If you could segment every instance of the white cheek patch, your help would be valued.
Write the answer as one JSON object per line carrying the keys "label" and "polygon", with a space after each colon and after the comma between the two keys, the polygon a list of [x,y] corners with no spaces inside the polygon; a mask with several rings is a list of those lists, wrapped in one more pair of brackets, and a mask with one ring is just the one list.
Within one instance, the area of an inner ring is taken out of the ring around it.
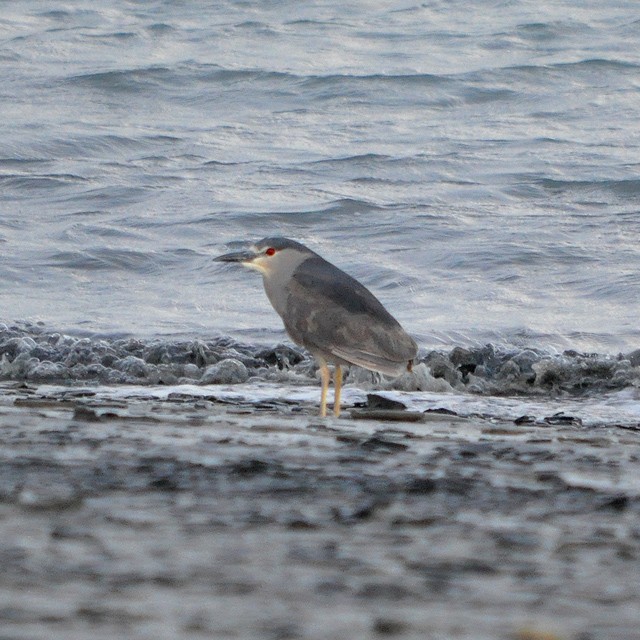
{"label": "white cheek patch", "polygon": [[268,269],[264,263],[264,259],[262,257],[258,257],[251,261],[241,263],[246,267],[258,271],[262,273],[267,273]]}

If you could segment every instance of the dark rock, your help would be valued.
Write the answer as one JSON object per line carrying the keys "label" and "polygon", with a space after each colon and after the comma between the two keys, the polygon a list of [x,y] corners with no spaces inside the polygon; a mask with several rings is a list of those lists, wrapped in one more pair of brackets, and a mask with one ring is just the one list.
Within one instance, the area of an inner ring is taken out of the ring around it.
{"label": "dark rock", "polygon": [[602,509],[609,509],[620,512],[625,511],[628,507],[630,503],[629,497],[625,495],[618,495],[610,498],[604,501],[601,506]]}
{"label": "dark rock", "polygon": [[279,345],[273,348],[264,349],[257,352],[254,357],[258,360],[260,360],[271,366],[275,366],[281,369],[286,369],[301,362],[305,359],[302,353],[285,345]]}
{"label": "dark rock", "polygon": [[382,618],[380,617],[375,619],[372,627],[374,632],[379,635],[391,636],[403,634],[406,629],[406,624],[398,620],[387,618]]}
{"label": "dark rock", "polygon": [[354,409],[349,412],[352,419],[366,419],[382,421],[411,422],[419,422],[424,420],[424,413],[417,411],[399,410],[367,409]]}
{"label": "dark rock", "polygon": [[252,459],[248,460],[244,460],[234,463],[230,467],[231,474],[241,476],[246,476],[246,477],[265,474],[267,473],[270,467],[269,463],[258,459]]}
{"label": "dark rock", "polygon": [[361,447],[365,449],[390,452],[403,451],[408,449],[408,445],[394,441],[383,439],[375,435],[361,443]]}
{"label": "dark rock", "polygon": [[562,412],[544,418],[544,423],[551,425],[582,425],[582,420],[577,417],[566,415]]}
{"label": "dark rock", "polygon": [[418,478],[413,478],[407,482],[404,488],[405,492],[412,494],[429,494],[435,491],[437,486],[436,482],[430,478],[426,478],[416,477]]}
{"label": "dark rock", "polygon": [[640,349],[638,349],[634,351],[627,355],[627,358],[631,364],[631,366],[636,367],[640,366]]}
{"label": "dark rock", "polygon": [[452,410],[445,408],[440,407],[438,408],[425,409],[424,413],[446,415],[456,416],[460,415],[456,412]]}
{"label": "dark rock", "polygon": [[399,410],[403,410],[407,408],[405,404],[399,401],[395,400],[376,394],[367,394],[367,400],[366,407],[370,409]]}
{"label": "dark rock", "polygon": [[78,420],[88,422],[98,422],[102,420],[97,413],[93,408],[82,406],[77,406],[74,411],[73,416],[74,420]]}
{"label": "dark rock", "polygon": [[432,350],[426,357],[424,361],[429,368],[434,378],[441,378],[447,381],[452,386],[456,386],[463,378],[463,374],[461,374],[446,356],[446,355]]}

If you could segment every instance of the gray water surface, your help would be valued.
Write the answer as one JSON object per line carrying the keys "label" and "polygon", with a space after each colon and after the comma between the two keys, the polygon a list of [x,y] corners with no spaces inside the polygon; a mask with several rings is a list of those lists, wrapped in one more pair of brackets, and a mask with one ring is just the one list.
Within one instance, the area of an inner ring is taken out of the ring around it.
{"label": "gray water surface", "polygon": [[211,264],[210,258],[238,242],[280,233],[302,240],[370,286],[424,346],[524,341],[545,348],[574,348],[609,353],[638,347],[639,252],[636,244],[640,206],[638,103],[640,21],[629,2],[493,2],[366,3],[137,3],[5,3],[0,24],[0,306],[3,321],[40,320],[56,331],[145,335],[233,334],[256,342],[282,338],[280,320],[270,310],[255,276]]}

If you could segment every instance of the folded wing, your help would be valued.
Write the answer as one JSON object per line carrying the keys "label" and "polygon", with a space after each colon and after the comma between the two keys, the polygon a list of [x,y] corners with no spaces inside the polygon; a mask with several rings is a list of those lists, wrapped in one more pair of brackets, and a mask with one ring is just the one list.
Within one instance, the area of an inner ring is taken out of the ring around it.
{"label": "folded wing", "polygon": [[373,371],[377,371],[390,375],[398,375],[407,369],[417,352],[416,344],[378,300],[358,281],[317,255],[300,264],[289,284],[289,299],[285,325],[293,340],[325,358],[337,358]]}

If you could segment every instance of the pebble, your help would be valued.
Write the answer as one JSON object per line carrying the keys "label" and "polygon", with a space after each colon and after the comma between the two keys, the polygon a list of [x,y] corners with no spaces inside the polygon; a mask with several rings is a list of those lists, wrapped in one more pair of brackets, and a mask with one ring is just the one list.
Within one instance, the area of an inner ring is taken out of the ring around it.
{"label": "pebble", "polygon": [[206,368],[200,380],[200,384],[240,384],[246,382],[249,376],[247,368],[243,363],[236,359],[228,358]]}

